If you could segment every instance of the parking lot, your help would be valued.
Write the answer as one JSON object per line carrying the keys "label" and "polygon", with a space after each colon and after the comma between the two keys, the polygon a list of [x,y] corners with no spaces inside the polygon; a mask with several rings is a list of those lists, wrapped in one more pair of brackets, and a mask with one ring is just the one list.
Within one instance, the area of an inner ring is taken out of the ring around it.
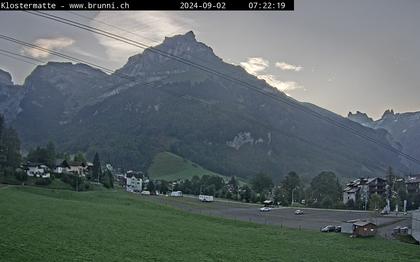
{"label": "parking lot", "polygon": [[[328,225],[339,225],[344,221],[356,219],[369,219],[378,225],[378,230],[379,234],[390,239],[392,230],[396,226],[407,226],[411,224],[410,216],[376,216],[373,212],[367,211],[345,210],[316,209],[312,208],[302,208],[282,207],[274,208],[268,212],[260,212],[259,208],[263,205],[237,202],[221,199],[217,199],[213,202],[207,203],[200,202],[197,197],[190,196],[178,197],[154,196],[141,196],[143,199],[195,213],[257,223],[283,226],[291,228],[296,228],[314,230],[320,230],[321,227]],[[294,215],[296,209],[301,209],[304,215]]]}

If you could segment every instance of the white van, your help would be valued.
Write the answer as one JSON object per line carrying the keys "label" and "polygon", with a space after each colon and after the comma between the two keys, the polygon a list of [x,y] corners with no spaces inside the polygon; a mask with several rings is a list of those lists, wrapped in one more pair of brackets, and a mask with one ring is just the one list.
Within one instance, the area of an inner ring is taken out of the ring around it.
{"label": "white van", "polygon": [[170,196],[173,197],[182,197],[183,196],[182,191],[174,191],[172,192],[171,192]]}
{"label": "white van", "polygon": [[205,195],[199,195],[199,200],[203,202],[213,202],[214,200],[213,196]]}

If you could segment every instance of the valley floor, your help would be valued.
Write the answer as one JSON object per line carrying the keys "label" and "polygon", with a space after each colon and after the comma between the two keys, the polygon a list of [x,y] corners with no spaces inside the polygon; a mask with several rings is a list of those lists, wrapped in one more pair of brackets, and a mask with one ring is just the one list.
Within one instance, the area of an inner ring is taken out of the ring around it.
{"label": "valley floor", "polygon": [[78,192],[15,186],[0,189],[0,261],[7,261],[356,261],[417,261],[420,256],[419,246],[380,239],[352,239],[340,234],[323,234],[314,231],[290,229],[272,225],[264,225],[194,214],[156,203],[136,195],[118,191],[98,191]]}
{"label": "valley floor", "polygon": [[[373,221],[379,226],[378,231],[381,236],[387,238],[392,238],[392,232],[394,227],[399,226],[411,226],[411,215],[403,215],[403,213],[399,216],[376,216],[374,212],[370,211],[354,210],[346,210],[293,207],[282,207],[274,208],[269,212],[258,212],[262,204],[246,203],[221,199],[216,199],[216,201],[211,203],[201,203],[196,196],[173,197],[157,196],[143,196],[139,195],[143,200],[161,204],[180,209],[189,212],[230,219],[259,223],[259,224],[285,226],[289,228],[314,230],[319,231],[321,227],[328,225],[340,225],[344,221],[362,219]],[[298,216],[293,213],[298,209],[303,210],[304,214]]]}

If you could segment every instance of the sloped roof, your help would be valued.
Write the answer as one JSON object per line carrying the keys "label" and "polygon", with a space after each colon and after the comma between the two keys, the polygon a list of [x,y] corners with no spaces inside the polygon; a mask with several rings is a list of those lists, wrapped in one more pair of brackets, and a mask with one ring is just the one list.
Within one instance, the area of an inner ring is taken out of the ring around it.
{"label": "sloped roof", "polygon": [[82,162],[76,161],[70,161],[69,160],[68,165],[73,166],[84,166],[86,165]]}
{"label": "sloped roof", "polygon": [[369,224],[371,224],[375,226],[376,226],[376,224],[372,222],[366,221],[357,221],[359,222],[355,222],[354,225],[359,226],[365,226]]}
{"label": "sloped roof", "polygon": [[411,175],[407,177],[406,182],[407,183],[420,183],[420,174],[416,175]]}
{"label": "sloped roof", "polygon": [[359,191],[359,187],[346,187],[344,190],[344,192],[351,193],[355,193]]}

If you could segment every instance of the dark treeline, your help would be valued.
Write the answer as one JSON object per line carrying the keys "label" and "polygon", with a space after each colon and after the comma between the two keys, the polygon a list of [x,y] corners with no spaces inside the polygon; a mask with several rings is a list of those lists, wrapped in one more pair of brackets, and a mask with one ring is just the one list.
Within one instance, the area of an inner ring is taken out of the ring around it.
{"label": "dark treeline", "polygon": [[192,194],[196,195],[203,194],[246,202],[261,203],[266,200],[272,200],[277,204],[287,206],[292,204],[296,205],[304,203],[309,206],[331,208],[340,206],[341,200],[342,189],[335,174],[331,172],[323,172],[314,178],[309,186],[305,188],[301,181],[299,176],[294,172],[290,172],[281,182],[279,185],[275,186],[271,176],[263,173],[259,173],[252,178],[249,183],[240,183],[236,177],[232,176],[227,182],[222,177],[205,175],[201,177],[195,176],[191,179],[187,179],[183,181],[176,183],[173,189],[175,191],[179,190],[186,194]]}
{"label": "dark treeline", "polygon": [[7,181],[9,177],[13,177],[17,174],[19,174],[18,176],[23,172],[20,168],[22,158],[20,152],[20,141],[18,136],[15,130],[11,128],[6,126],[4,119],[2,115],[0,115],[0,171],[1,181]]}
{"label": "dark treeline", "polygon": [[[392,209],[398,204],[401,208],[403,205],[403,200],[407,200],[407,209],[417,209],[420,204],[420,194],[408,195],[403,178],[393,175],[391,170],[387,174],[388,186],[386,197],[375,194],[370,195],[365,201],[358,199],[355,204],[353,201],[348,201],[346,205],[343,204],[343,188],[338,178],[335,173],[327,171],[321,172],[312,179],[309,184],[304,184],[301,180],[300,176],[295,172],[290,172],[282,179],[278,185],[274,185],[271,176],[261,173],[254,176],[248,183],[240,182],[237,178],[233,176],[226,182],[222,177],[205,175],[201,177],[195,176],[191,179],[187,179],[183,181],[177,182],[173,188],[174,191],[181,191],[186,194],[192,194],[196,195],[203,194],[245,202],[262,203],[266,200],[272,200],[276,205],[289,206],[304,206],[318,208],[362,209],[380,210],[384,208],[386,204],[386,199],[389,195]],[[158,182],[168,184],[165,180]]]}
{"label": "dark treeline", "polygon": [[[59,179],[66,184],[70,185],[74,189],[80,191],[88,190],[92,187],[90,182],[98,182],[108,188],[113,188],[113,176],[111,170],[102,171],[101,163],[99,159],[99,155],[95,154],[93,161],[93,165],[89,168],[88,162],[82,153],[78,153],[73,156],[63,153],[57,152],[54,144],[50,141],[45,147],[39,146],[30,150],[26,157],[23,157],[20,152],[20,141],[16,131],[5,124],[3,116],[0,115],[0,183],[13,184],[24,184],[47,186],[51,184],[55,179]],[[27,167],[30,165],[38,165],[43,167],[45,173],[49,173],[50,177],[35,176],[29,177],[27,173]],[[67,169],[63,172],[58,173],[56,170],[57,166],[70,166],[70,164],[75,165],[80,165],[83,169],[83,173],[71,172]]]}

